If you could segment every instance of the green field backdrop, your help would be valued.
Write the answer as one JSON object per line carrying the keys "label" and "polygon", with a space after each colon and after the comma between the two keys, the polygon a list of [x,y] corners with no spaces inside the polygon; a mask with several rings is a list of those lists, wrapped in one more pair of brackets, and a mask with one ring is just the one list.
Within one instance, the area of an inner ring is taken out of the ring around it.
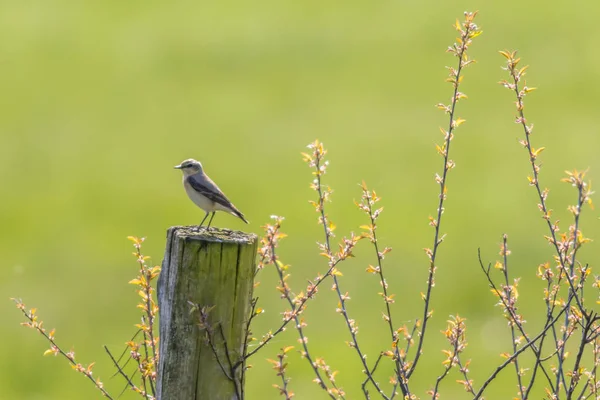
{"label": "green field backdrop", "polygon": [[[479,62],[466,70],[462,89],[470,98],[460,103],[457,115],[468,121],[457,131],[450,154],[458,167],[451,172],[443,231],[448,236],[440,250],[431,324],[422,364],[410,382],[422,398],[442,369],[445,321],[454,313],[467,318],[472,377],[478,387],[510,348],[509,332],[476,260],[479,246],[486,261],[496,261],[503,232],[509,234],[512,273],[522,277],[519,301],[531,332],[539,327],[543,318],[542,286],[535,275],[538,264],[551,260],[552,252],[542,236],[548,232],[537,210],[537,196],[526,180],[530,170],[526,152],[517,144],[523,133],[514,122],[514,97],[496,83],[505,77],[498,49],[518,49],[529,69],[528,84],[539,90],[526,98],[528,120],[535,123],[534,147],[543,146],[541,185],[551,189],[549,203],[565,230],[570,220],[565,207],[576,202],[575,190],[560,181],[566,169],[587,169],[593,181],[599,176],[600,8],[594,1],[298,1],[126,1],[0,1],[0,393],[0,400],[93,399],[101,395],[61,359],[41,356],[48,346],[38,334],[19,325],[23,318],[8,299],[15,296],[37,309],[47,328],[56,328],[57,341],[84,363],[96,361],[95,372],[117,396],[123,387],[101,345],[121,350],[139,321],[135,288],[127,283],[137,272],[128,235],[146,236],[145,253],[161,263],[168,226],[199,223],[203,215],[187,198],[181,186],[181,173],[171,168],[185,158],[195,157],[251,222],[248,226],[226,214],[217,215],[216,225],[259,233],[272,214],[286,216],[280,257],[291,266],[291,285],[298,290],[327,267],[315,244],[323,235],[309,202],[316,194],[308,188],[312,175],[299,154],[317,137],[326,144],[331,165],[324,181],[335,189],[328,213],[337,226],[337,240],[367,222],[352,202],[359,199],[362,179],[383,198],[379,232],[381,243],[394,248],[384,261],[391,292],[396,294],[395,321],[409,325],[420,315],[428,261],[422,249],[432,245],[433,233],[427,218],[436,211],[438,187],[433,178],[443,164],[435,149],[448,118],[433,106],[452,97],[444,66],[457,64],[445,50],[456,38],[452,25],[467,10],[480,10],[477,21],[485,33],[475,40],[469,55]],[[323,289],[306,313],[311,352],[327,359],[349,399],[362,398],[359,359],[343,342],[349,339],[333,293]],[[389,341],[381,315],[378,279],[364,271],[374,259],[366,241],[342,270],[341,286],[350,293],[349,313],[360,324],[359,339],[371,362]],[[296,342],[293,329],[277,339],[253,360],[247,383],[248,399],[276,399],[278,378],[266,358],[274,358],[279,348]],[[278,324],[284,305],[275,289],[275,271],[266,269],[257,290],[264,312],[254,329],[257,337]],[[289,356],[291,388],[299,399],[326,398],[314,382],[306,361],[293,350]],[[512,368],[502,373],[489,392],[488,399],[508,399],[517,393]],[[585,208],[581,227],[587,237],[600,237],[598,212]],[[467,398],[454,373],[442,386],[442,399]],[[581,259],[594,265],[600,250],[594,242],[582,250]],[[377,377],[387,386],[390,366]],[[121,399],[137,398],[128,392]]]}

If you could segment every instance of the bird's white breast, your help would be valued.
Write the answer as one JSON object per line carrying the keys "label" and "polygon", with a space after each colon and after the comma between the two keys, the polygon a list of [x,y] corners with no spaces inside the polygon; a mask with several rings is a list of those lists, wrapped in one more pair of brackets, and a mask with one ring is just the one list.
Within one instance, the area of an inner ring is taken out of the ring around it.
{"label": "bird's white breast", "polygon": [[192,187],[187,181],[184,176],[183,183],[184,187],[188,196],[196,205],[202,209],[207,212],[211,212],[215,211],[215,203],[192,188]]}

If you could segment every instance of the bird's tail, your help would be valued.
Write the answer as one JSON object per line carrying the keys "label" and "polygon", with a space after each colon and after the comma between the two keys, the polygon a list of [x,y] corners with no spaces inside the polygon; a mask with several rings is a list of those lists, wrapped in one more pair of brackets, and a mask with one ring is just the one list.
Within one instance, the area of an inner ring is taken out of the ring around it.
{"label": "bird's tail", "polygon": [[234,207],[232,213],[234,215],[238,217],[242,220],[247,224],[249,224],[249,223],[244,216],[238,209]]}

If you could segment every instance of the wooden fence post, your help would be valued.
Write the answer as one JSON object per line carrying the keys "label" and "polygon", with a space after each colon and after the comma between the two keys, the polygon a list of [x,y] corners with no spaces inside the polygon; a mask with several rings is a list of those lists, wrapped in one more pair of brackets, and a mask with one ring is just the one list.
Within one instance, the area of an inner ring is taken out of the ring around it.
{"label": "wooden fence post", "polygon": [[[215,229],[197,231],[195,227],[172,227],[168,230],[165,254],[157,287],[159,311],[160,354],[157,381],[157,400],[205,400],[238,399],[243,391],[241,368],[236,369],[236,384],[226,375],[228,366],[225,342],[230,359],[237,361],[242,353],[251,303],[258,241],[256,235],[235,231]],[[192,311],[190,302],[208,310],[210,326],[214,331],[213,348],[206,342],[207,330],[200,327],[199,310]]]}

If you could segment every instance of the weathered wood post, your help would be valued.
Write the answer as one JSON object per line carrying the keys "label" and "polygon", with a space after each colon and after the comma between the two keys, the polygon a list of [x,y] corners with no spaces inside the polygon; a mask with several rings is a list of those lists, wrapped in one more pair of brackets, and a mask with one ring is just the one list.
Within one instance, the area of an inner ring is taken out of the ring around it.
{"label": "weathered wood post", "polygon": [[[157,384],[157,400],[205,400],[236,399],[239,395],[239,390],[225,374],[214,354],[215,349],[222,365],[227,366],[227,357],[221,330],[225,339],[230,357],[236,362],[242,354],[247,322],[251,304],[257,247],[258,243],[256,235],[235,231],[214,229],[197,231],[195,227],[172,227],[168,230],[165,254],[158,283],[159,327],[160,339]],[[209,321],[216,331],[213,349],[206,342],[206,330],[200,328],[198,312],[191,312],[191,302],[210,309]],[[241,385],[241,367],[235,372]]]}

